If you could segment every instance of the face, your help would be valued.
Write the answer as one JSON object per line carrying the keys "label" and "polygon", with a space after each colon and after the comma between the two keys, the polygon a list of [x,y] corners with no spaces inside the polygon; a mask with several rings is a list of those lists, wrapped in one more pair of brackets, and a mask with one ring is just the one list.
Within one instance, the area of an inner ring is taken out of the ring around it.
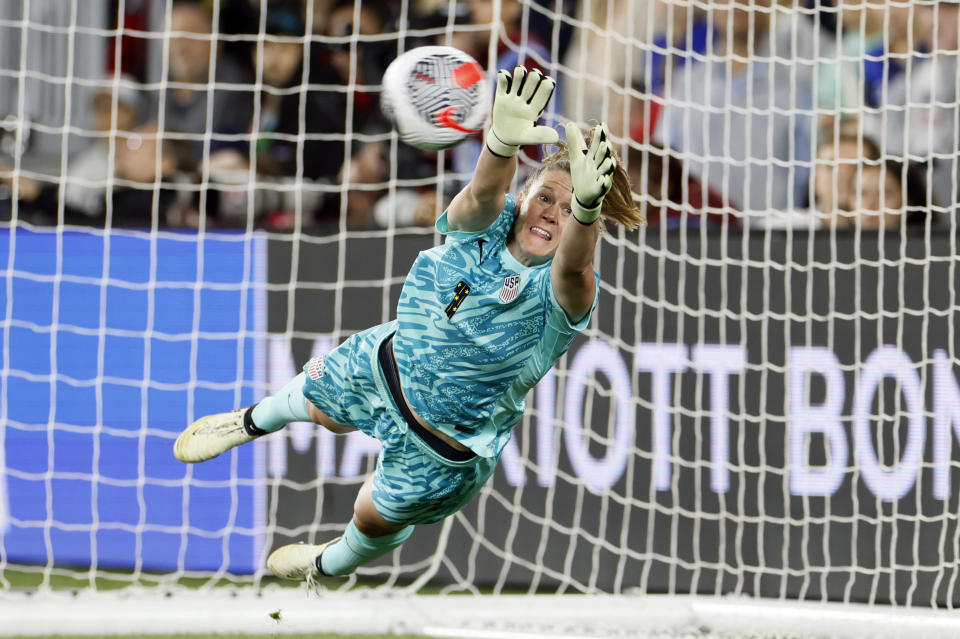
{"label": "face", "polygon": [[[354,23],[354,10],[352,6],[346,6],[335,10],[330,15],[327,22],[327,36],[342,37],[358,33],[362,35],[372,35],[382,33],[382,28],[380,22],[376,14],[367,8],[361,8],[359,15],[359,31]],[[336,69],[341,78],[346,79],[350,78],[351,60],[351,48],[350,44],[339,43],[330,49],[330,65]],[[356,48],[358,58],[354,73],[359,74],[362,66],[360,62],[367,51],[372,45],[359,39]],[[352,82],[360,82],[360,78],[355,75]]]}
{"label": "face", "polygon": [[854,209],[856,192],[854,186],[857,176],[857,167],[860,155],[859,144],[854,140],[841,140],[836,143],[832,141],[822,144],[818,150],[814,176],[814,197],[817,209],[822,212],[831,213],[838,211],[850,211]]}
{"label": "face", "polygon": [[903,212],[903,198],[899,180],[895,174],[881,166],[870,166],[863,169],[861,184],[861,197],[860,208],[863,213],[860,217],[861,227],[865,229],[873,229],[880,228],[882,219],[886,228],[896,227]]}
{"label": "face", "polygon": [[519,204],[520,212],[514,224],[512,235],[507,244],[512,254],[522,263],[529,266],[545,262],[553,257],[559,243],[562,230],[571,218],[571,205],[573,194],[572,183],[569,173],[563,170],[553,170],[545,172],[531,184],[529,189],[520,195]]}
{"label": "face", "polygon": [[[170,39],[169,52],[169,72],[172,80],[182,82],[199,83],[208,81],[210,51],[211,43],[209,38],[181,36]],[[212,30],[210,18],[202,8],[185,5],[179,5],[171,11],[171,31],[208,37]]]}
{"label": "face", "polygon": [[[111,131],[112,127],[112,120],[113,98],[109,92],[103,92],[95,95],[93,99],[93,120],[95,128],[100,131]],[[117,100],[116,131],[130,131],[133,127],[136,115],[135,107],[128,103]]]}
{"label": "face", "polygon": [[302,58],[303,46],[300,42],[274,41],[268,41],[263,43],[263,82],[269,86],[280,88],[286,86],[299,66]]}

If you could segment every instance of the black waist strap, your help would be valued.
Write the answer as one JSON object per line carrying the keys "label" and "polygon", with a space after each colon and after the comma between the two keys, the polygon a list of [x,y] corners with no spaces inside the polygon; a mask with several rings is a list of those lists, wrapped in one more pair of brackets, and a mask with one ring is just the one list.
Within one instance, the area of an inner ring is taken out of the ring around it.
{"label": "black waist strap", "polygon": [[446,459],[453,461],[467,461],[477,456],[474,452],[456,449],[420,424],[410,410],[402,394],[397,367],[393,352],[392,343],[393,335],[383,341],[379,349],[378,358],[389,390],[401,414],[411,429],[427,444],[436,452]]}

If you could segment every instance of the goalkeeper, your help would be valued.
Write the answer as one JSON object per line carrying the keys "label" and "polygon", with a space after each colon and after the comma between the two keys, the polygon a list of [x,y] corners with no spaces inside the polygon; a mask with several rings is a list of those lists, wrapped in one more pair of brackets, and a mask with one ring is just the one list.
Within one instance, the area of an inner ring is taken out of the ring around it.
{"label": "goalkeeper", "polygon": [[179,436],[173,448],[178,459],[191,463],[205,460],[295,421],[312,421],[338,433],[359,429],[382,442],[376,468],[359,489],[352,519],[341,536],[322,545],[290,544],[273,551],[266,564],[277,577],[296,580],[347,574],[400,546],[418,525],[436,522],[464,507],[489,478],[524,409],[524,396],[568,348],[576,333],[587,326],[599,295],[593,259],[604,217],[631,228],[643,222],[624,169],[617,164],[606,129],[598,124],[586,142],[576,124],[566,124],[566,146],[544,159],[517,196],[507,193],[516,171],[515,155],[520,145],[560,143],[556,129],[536,125],[555,88],[554,80],[519,66],[499,73],[490,131],[471,180],[435,224],[447,241],[417,256],[402,289],[395,320],[355,334],[325,356],[314,358],[278,393],[248,408],[201,418]]}

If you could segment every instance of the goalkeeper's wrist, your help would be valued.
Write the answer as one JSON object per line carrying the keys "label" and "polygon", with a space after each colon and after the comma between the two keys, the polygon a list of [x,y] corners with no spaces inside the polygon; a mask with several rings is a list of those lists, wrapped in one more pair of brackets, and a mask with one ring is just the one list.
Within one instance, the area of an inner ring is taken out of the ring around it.
{"label": "goalkeeper's wrist", "polygon": [[580,223],[584,225],[591,225],[600,216],[602,205],[602,199],[596,203],[593,207],[585,207],[575,196],[571,206],[574,218]]}
{"label": "goalkeeper's wrist", "polygon": [[504,142],[499,138],[491,127],[488,131],[485,137],[485,143],[489,151],[498,157],[507,158],[511,158],[515,156],[519,149],[519,145],[508,144]]}

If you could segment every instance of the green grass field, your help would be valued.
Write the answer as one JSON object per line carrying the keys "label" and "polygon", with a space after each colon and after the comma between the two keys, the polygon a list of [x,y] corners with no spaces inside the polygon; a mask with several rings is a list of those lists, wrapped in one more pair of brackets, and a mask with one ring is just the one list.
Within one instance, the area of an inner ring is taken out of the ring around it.
{"label": "green grass field", "polygon": [[[207,578],[182,576],[174,580],[168,575],[156,575],[149,573],[141,573],[136,579],[128,572],[97,568],[96,575],[91,576],[89,572],[78,569],[58,568],[48,574],[34,567],[9,567],[0,572],[0,589],[7,588],[15,590],[33,590],[39,588],[50,588],[54,590],[85,590],[93,586],[99,591],[112,591],[134,586],[144,587],[175,586],[186,588],[197,588],[210,585],[211,580]],[[224,577],[213,585],[237,588],[250,587],[249,583]],[[263,583],[278,583],[284,586],[289,585],[269,577]]]}
{"label": "green grass field", "polygon": [[[104,635],[113,639],[420,639],[424,638],[414,635],[344,635],[322,634],[268,634],[249,635],[245,634],[236,634],[196,635],[192,634],[162,635],[154,635],[141,634],[137,635]],[[56,636],[32,636],[31,639],[91,639],[90,635],[76,636],[54,635]]]}

